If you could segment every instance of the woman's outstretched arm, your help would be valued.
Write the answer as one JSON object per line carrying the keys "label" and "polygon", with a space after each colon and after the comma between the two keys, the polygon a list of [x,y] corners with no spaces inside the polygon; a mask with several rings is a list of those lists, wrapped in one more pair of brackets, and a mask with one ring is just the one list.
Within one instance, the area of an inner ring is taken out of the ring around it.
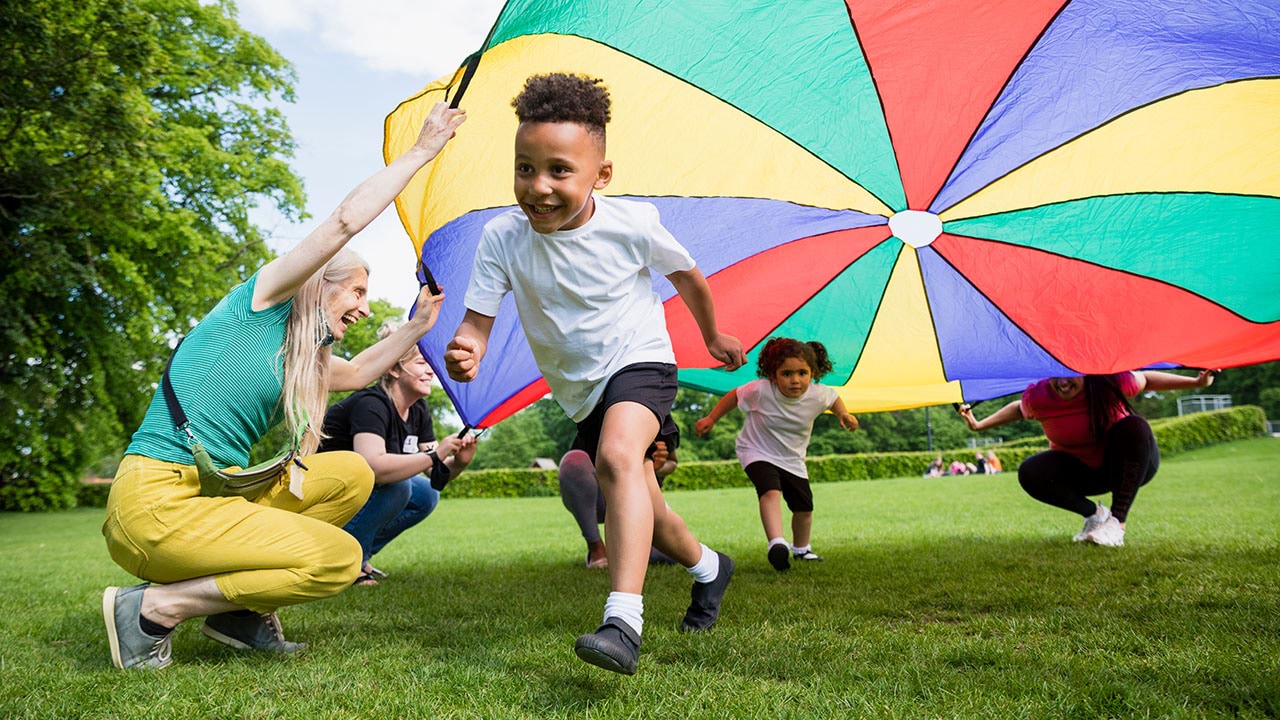
{"label": "woman's outstretched arm", "polygon": [[388,207],[419,170],[437,156],[465,118],[465,111],[451,109],[444,103],[437,103],[425,119],[418,138],[412,147],[381,170],[361,183],[347,195],[334,212],[286,254],[267,263],[258,273],[252,306],[255,311],[271,307],[292,297],[301,285],[346,245],[348,241]]}

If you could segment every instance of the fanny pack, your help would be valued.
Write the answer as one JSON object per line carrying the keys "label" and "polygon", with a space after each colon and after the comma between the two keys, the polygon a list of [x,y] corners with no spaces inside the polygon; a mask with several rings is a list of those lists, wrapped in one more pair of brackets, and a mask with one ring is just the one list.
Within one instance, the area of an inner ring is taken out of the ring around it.
{"label": "fanny pack", "polygon": [[295,439],[293,446],[283,456],[234,472],[230,472],[216,467],[208,453],[191,430],[189,420],[177,399],[170,380],[170,368],[182,340],[178,344],[171,355],[162,376],[162,390],[172,418],[177,429],[185,433],[188,438],[199,478],[201,495],[209,497],[232,496],[254,499],[278,480],[293,464],[304,470],[308,469],[299,459],[300,437]]}

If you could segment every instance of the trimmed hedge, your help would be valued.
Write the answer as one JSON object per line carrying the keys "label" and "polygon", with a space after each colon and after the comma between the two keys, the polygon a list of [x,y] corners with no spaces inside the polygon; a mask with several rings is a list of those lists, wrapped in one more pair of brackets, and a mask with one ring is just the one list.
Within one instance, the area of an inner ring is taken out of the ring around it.
{"label": "trimmed hedge", "polygon": [[[1228,409],[1155,420],[1151,423],[1163,457],[1223,442],[1264,435],[1266,431],[1265,417],[1261,408],[1254,406],[1241,406]],[[967,448],[940,452],[927,451],[838,455],[809,458],[807,462],[811,482],[819,483],[920,476],[935,456],[941,454],[945,462],[973,462],[975,450]],[[459,498],[555,496],[559,493],[556,470],[524,469],[466,471],[445,490],[446,496]],[[694,490],[751,486],[737,461],[684,462],[664,483],[665,490]],[[1024,459],[1048,448],[1046,439],[1042,436],[994,446],[1006,473],[1014,471]],[[109,484],[87,484],[80,487],[79,504],[97,507],[104,506]]]}
{"label": "trimmed hedge", "polygon": [[[1265,434],[1265,418],[1260,407],[1240,406],[1234,408],[1152,421],[1153,429],[1164,457],[1209,445]],[[948,465],[951,461],[973,462],[975,450],[966,448],[939,452],[864,453],[809,458],[807,462],[811,482],[817,483],[921,476],[933,458],[940,454]],[[508,470],[467,471],[444,492],[452,497],[517,497],[557,495],[558,487],[555,470],[518,469]],[[678,470],[665,480],[663,488],[670,491],[741,487],[749,487],[750,483],[736,460],[681,463]],[[1014,471],[1023,460],[1048,448],[1046,439],[1042,436],[994,446],[1005,472]]]}

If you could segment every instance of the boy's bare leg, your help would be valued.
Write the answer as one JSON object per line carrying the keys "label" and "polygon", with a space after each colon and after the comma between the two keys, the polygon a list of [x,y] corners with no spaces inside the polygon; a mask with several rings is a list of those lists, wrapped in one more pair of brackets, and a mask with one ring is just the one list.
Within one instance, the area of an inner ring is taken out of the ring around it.
{"label": "boy's bare leg", "polygon": [[621,402],[609,407],[605,414],[596,456],[596,467],[599,484],[606,501],[605,523],[611,588],[614,592],[642,594],[648,562],[649,548],[654,539],[654,508],[649,485],[656,485],[651,463],[645,461],[644,454],[659,430],[658,420],[648,408],[633,402]]}
{"label": "boy's bare leg", "polygon": [[[681,516],[668,506],[657,483],[656,476],[651,469],[648,480],[651,505],[654,513],[653,546],[682,566],[688,568],[696,564],[701,558],[701,544],[688,529]],[[647,467],[652,468],[652,462],[646,462]]]}

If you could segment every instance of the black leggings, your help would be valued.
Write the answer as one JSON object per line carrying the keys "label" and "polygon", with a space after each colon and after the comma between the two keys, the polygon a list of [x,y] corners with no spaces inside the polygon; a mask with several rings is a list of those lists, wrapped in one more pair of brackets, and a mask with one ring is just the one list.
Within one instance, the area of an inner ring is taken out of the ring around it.
{"label": "black leggings", "polygon": [[1112,492],[1112,514],[1123,523],[1139,488],[1153,478],[1159,467],[1159,449],[1149,425],[1145,419],[1137,415],[1130,415],[1113,424],[1106,436],[1102,468],[1091,468],[1073,455],[1055,450],[1039,453],[1025,460],[1018,468],[1019,483],[1030,496],[1042,502],[1088,517],[1096,511],[1096,505],[1088,496]]}

